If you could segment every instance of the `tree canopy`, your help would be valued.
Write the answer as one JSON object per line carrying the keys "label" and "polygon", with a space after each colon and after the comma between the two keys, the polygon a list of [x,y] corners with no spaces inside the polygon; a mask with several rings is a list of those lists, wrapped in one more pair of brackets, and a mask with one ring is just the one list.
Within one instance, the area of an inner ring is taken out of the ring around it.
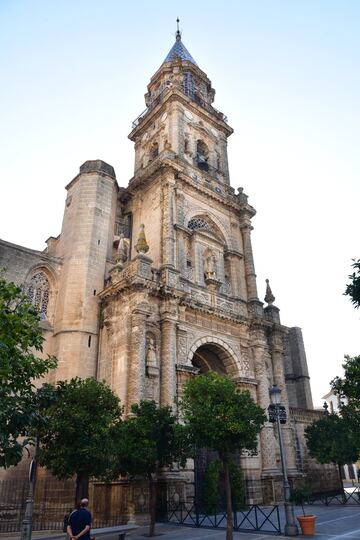
{"label": "tree canopy", "polygon": [[342,416],[351,427],[353,430],[354,434],[358,435],[359,447],[360,449],[360,356],[353,357],[345,356],[345,363],[343,364],[344,372],[344,377],[337,377],[330,383],[334,391],[339,397],[341,405],[340,406],[340,411]]}
{"label": "tree canopy", "polygon": [[193,441],[198,447],[205,447],[217,451],[224,470],[227,508],[227,521],[226,540],[233,540],[232,518],[233,514],[230,475],[231,453],[245,449],[256,452],[258,441],[257,437],[266,419],[264,412],[252,399],[248,391],[239,391],[234,382],[213,372],[209,372],[205,374],[197,376],[187,382],[185,386],[181,406],[185,423],[188,427]]}
{"label": "tree canopy", "polygon": [[348,276],[351,282],[346,285],[346,289],[344,294],[350,297],[351,301],[356,308],[360,308],[360,260],[353,259],[353,263],[352,265],[354,272]]}
{"label": "tree canopy", "polygon": [[24,447],[30,442],[25,436],[36,415],[36,405],[34,399],[34,381],[42,377],[52,368],[56,367],[56,359],[52,357],[42,358],[37,353],[42,353],[43,337],[39,325],[40,317],[36,310],[27,300],[20,287],[0,277],[0,465],[5,468],[16,464],[21,460]]}
{"label": "tree canopy", "polygon": [[207,447],[219,452],[220,457],[225,457],[237,450],[246,449],[255,451],[257,447],[257,436],[266,419],[263,409],[254,403],[248,391],[238,391],[234,382],[213,372],[209,372],[203,375],[196,376],[185,385],[183,400],[181,406],[185,422],[189,426],[193,438],[198,447]]}
{"label": "tree canopy", "polygon": [[84,379],[74,378],[69,381],[59,381],[54,389],[54,396],[49,401],[43,412],[47,419],[39,431],[40,441],[39,463],[45,465],[57,478],[69,478],[76,474],[77,486],[75,497],[76,501],[83,497],[88,496],[88,482],[90,477],[102,478],[110,474],[114,448],[113,442],[115,428],[121,420],[122,412],[119,399],[106,384],[92,378]]}
{"label": "tree canopy", "polygon": [[359,448],[356,435],[344,418],[341,417],[336,414],[330,414],[316,421],[305,429],[305,436],[310,456],[314,458],[321,464],[333,463],[339,466],[355,462],[359,456]]}
{"label": "tree canopy", "polygon": [[155,515],[156,501],[155,476],[163,468],[172,466],[176,461],[184,465],[191,448],[188,443],[184,426],[179,425],[170,407],[158,407],[154,401],[143,400],[138,404],[131,405],[132,415],[117,426],[116,443],[116,470],[120,473],[124,474],[145,476],[149,480],[150,503],[150,521],[149,536],[155,536]]}

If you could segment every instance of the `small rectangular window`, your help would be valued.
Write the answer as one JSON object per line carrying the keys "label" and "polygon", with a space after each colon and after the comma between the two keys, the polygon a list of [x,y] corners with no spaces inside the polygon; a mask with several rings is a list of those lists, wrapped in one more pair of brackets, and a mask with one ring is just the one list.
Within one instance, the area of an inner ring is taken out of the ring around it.
{"label": "small rectangular window", "polygon": [[90,349],[91,343],[91,335],[89,335],[88,340],[88,346]]}

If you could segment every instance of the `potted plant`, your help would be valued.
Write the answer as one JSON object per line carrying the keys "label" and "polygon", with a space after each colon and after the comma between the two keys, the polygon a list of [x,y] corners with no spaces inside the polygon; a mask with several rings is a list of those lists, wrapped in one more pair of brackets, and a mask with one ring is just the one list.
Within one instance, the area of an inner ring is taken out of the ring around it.
{"label": "potted plant", "polygon": [[301,505],[303,513],[303,515],[297,516],[301,529],[303,536],[313,536],[315,532],[315,524],[316,516],[312,514],[306,514],[304,508],[304,504],[310,502],[311,498],[311,489],[307,484],[303,484],[291,490],[291,494],[290,501],[297,505]]}

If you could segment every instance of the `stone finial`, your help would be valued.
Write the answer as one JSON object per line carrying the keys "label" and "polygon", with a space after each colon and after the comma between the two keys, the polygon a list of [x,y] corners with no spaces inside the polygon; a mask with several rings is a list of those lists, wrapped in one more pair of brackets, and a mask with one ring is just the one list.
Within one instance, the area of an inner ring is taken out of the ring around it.
{"label": "stone finial", "polygon": [[135,246],[135,248],[138,253],[141,253],[146,254],[149,249],[149,247],[146,240],[145,231],[144,232],[145,227],[143,223],[140,226],[140,231],[137,243]]}
{"label": "stone finial", "polygon": [[264,299],[267,303],[268,305],[272,305],[275,300],[275,298],[270,287],[269,283],[269,279],[266,279],[266,294]]}

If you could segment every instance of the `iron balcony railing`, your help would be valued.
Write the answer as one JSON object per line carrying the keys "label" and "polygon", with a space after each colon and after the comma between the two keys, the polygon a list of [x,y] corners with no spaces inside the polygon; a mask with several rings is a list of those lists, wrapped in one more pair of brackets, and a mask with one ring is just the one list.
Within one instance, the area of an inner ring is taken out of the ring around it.
{"label": "iron balcony railing", "polygon": [[[216,115],[219,119],[227,123],[228,119],[226,116],[204,100],[198,95],[191,92],[187,91],[182,88],[177,87],[182,93],[191,99],[196,103],[209,112]],[[165,88],[151,103],[132,123],[132,129],[135,129],[140,123],[146,115],[148,113],[154,109],[158,104],[162,102],[164,98],[172,88]]]}

